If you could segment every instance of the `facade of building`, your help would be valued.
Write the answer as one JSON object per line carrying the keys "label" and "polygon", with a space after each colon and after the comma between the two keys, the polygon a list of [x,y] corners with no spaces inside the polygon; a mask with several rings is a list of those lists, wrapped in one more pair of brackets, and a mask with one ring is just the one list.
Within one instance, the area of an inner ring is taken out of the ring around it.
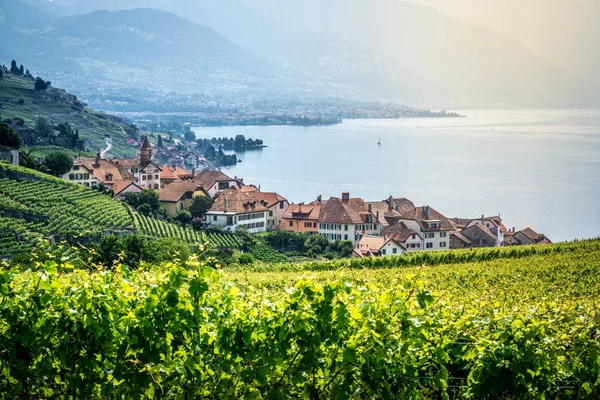
{"label": "facade of building", "polygon": [[498,238],[486,225],[480,223],[476,223],[465,228],[460,232],[461,235],[469,239],[470,243],[469,247],[473,248],[484,247],[493,247],[497,246],[497,242]]}
{"label": "facade of building", "polygon": [[287,231],[301,233],[305,233],[309,235],[319,234],[319,220],[322,203],[318,202],[313,202],[308,204],[290,204],[287,208],[282,219],[281,229]]}
{"label": "facade of building", "polygon": [[429,206],[417,207],[413,210],[407,213],[403,214],[399,221],[405,224],[407,228],[411,229],[423,237],[422,250],[445,250],[449,249],[450,235],[455,229],[449,219]]}
{"label": "facade of building", "polygon": [[80,184],[86,187],[90,187],[94,184],[98,183],[98,181],[95,177],[92,170],[91,172],[87,167],[77,160],[75,160],[72,167],[70,171],[66,173],[61,178],[67,181]]}
{"label": "facade of building", "polygon": [[175,217],[177,213],[183,210],[188,210],[189,212],[194,197],[203,196],[208,196],[208,193],[198,184],[192,181],[180,181],[171,183],[164,188],[158,191],[159,199],[165,210],[165,215],[168,217]]}
{"label": "facade of building", "polygon": [[392,238],[388,238],[379,236],[363,236],[354,251],[362,256],[373,256],[377,257],[381,256],[400,255],[404,254],[407,249],[402,245]]}
{"label": "facade of building", "polygon": [[255,198],[234,188],[227,188],[222,190],[212,207],[206,214],[206,223],[209,225],[218,225],[223,227],[224,229],[234,231],[238,228],[246,229],[250,233],[266,232],[267,228],[267,222],[268,208],[259,203]]}
{"label": "facade of building", "polygon": [[19,165],[20,161],[19,149],[4,148],[0,148],[0,160],[4,160],[11,164],[15,165]]}
{"label": "facade of building", "polygon": [[519,245],[549,244],[553,242],[543,234],[539,234],[532,229],[528,227],[526,228],[514,233],[512,237],[517,243]]}
{"label": "facade of building", "polygon": [[251,196],[258,200],[259,203],[268,209],[267,218],[267,230],[281,229],[285,212],[289,205],[289,202],[282,196],[273,192],[269,192],[251,191],[253,192],[246,192]]}
{"label": "facade of building", "polygon": [[133,182],[128,181],[124,181],[115,181],[112,188],[115,198],[122,200],[124,200],[127,193],[140,193],[142,190],[142,188]]}
{"label": "facade of building", "polygon": [[364,235],[378,236],[381,230],[381,224],[377,218],[371,207],[360,198],[350,198],[349,192],[343,192],[341,198],[331,198],[322,205],[319,221],[319,234],[330,241],[349,240],[356,246]]}
{"label": "facade of building", "polygon": [[387,227],[382,230],[380,236],[388,238],[393,238],[396,242],[400,244],[405,248],[407,252],[411,252],[423,250],[423,238],[420,233],[408,228],[403,222],[398,222],[393,225]]}

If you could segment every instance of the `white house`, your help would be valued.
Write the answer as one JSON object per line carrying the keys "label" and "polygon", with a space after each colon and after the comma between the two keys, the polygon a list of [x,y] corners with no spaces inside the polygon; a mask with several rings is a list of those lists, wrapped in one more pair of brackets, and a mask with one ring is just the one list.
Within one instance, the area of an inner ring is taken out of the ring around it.
{"label": "white house", "polygon": [[319,220],[319,234],[330,241],[345,240],[350,240],[356,246],[364,235],[374,236],[378,236],[381,230],[381,224],[375,213],[373,213],[372,207],[359,198],[350,198],[349,193],[344,192],[341,199],[332,197],[322,205]]}
{"label": "white house", "polygon": [[407,249],[401,244],[391,237],[388,238],[379,236],[363,236],[357,246],[355,253],[357,252],[363,256],[378,256],[401,255],[405,253]]}
{"label": "white house", "polygon": [[283,218],[286,210],[289,205],[289,203],[285,197],[273,192],[269,192],[254,191],[246,193],[258,200],[259,203],[268,209],[267,222],[267,229],[282,229]]}
{"label": "white house", "polygon": [[71,170],[66,173],[61,178],[70,182],[81,184],[84,186],[89,187],[93,185],[98,183],[98,179],[94,176],[93,171],[89,169],[84,165],[76,159],[73,164]]}
{"label": "white house", "polygon": [[423,239],[422,246],[422,250],[444,250],[449,249],[450,237],[450,233],[456,229],[452,224],[449,219],[429,206],[417,207],[413,210],[402,215],[399,221],[403,223],[407,228],[412,230],[419,234]]}
{"label": "white house", "polygon": [[241,185],[241,181],[229,177],[220,171],[213,171],[207,170],[195,176],[193,180],[197,183],[213,198],[214,198],[221,192],[226,189],[233,188],[237,188]]}
{"label": "white house", "polygon": [[408,228],[403,222],[398,222],[395,224],[387,227],[383,229],[380,235],[387,238],[392,238],[406,249],[407,252],[419,251],[423,250],[423,236],[419,233],[413,230]]}
{"label": "white house", "polygon": [[267,228],[267,220],[268,208],[262,205],[258,200],[246,193],[243,193],[236,189],[231,188],[222,190],[212,207],[206,214],[206,223],[209,225],[218,225],[223,227],[228,230],[236,230],[238,227],[246,229],[249,233],[254,233],[265,232]]}

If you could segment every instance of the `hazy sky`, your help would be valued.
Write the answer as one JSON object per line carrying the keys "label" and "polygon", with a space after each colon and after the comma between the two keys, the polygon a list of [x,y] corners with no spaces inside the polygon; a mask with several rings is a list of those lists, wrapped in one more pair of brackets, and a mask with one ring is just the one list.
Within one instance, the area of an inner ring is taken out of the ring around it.
{"label": "hazy sky", "polygon": [[432,6],[445,13],[466,21],[490,27],[498,32],[516,39],[526,47],[548,59],[562,69],[570,71],[585,71],[592,74],[600,58],[600,0],[410,0],[415,3]]}

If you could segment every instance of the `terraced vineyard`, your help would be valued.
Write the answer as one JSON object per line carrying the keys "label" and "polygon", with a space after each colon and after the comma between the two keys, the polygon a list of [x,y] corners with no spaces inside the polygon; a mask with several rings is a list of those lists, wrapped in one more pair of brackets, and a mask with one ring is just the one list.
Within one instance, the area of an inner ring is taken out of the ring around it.
{"label": "terraced vineyard", "polygon": [[121,230],[132,225],[132,220],[124,204],[98,192],[57,178],[21,167],[4,164],[0,164],[0,217],[0,239],[3,245],[0,249],[0,256],[10,256],[30,249],[40,238],[47,238],[51,235],[69,236],[96,236],[107,230]]}
{"label": "terraced vineyard", "polygon": [[241,244],[238,238],[233,234],[221,234],[211,233],[207,235],[203,232],[199,232],[190,227],[183,227],[154,218],[145,216],[138,213],[132,213],[133,219],[136,227],[141,234],[155,238],[160,238],[175,237],[187,243],[194,244],[210,243],[213,246],[221,248],[238,249]]}
{"label": "terraced vineyard", "polygon": [[201,262],[190,260],[185,267],[170,264],[145,270],[71,271],[68,267],[50,261],[37,271],[0,270],[0,365],[0,390],[7,398],[36,397],[208,398],[417,399],[421,398],[512,399],[600,399],[600,240],[590,241],[539,247],[539,252],[502,253],[480,252],[481,261],[443,262],[442,255],[428,264],[410,267],[399,262],[375,269],[353,267],[311,272],[298,267],[295,271],[266,273],[215,271]]}

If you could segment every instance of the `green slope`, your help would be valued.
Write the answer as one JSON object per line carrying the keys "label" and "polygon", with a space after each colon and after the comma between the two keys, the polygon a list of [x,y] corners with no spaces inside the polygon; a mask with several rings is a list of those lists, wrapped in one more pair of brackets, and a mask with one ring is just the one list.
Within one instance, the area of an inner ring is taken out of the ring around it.
{"label": "green slope", "polygon": [[51,88],[45,91],[34,90],[34,79],[18,76],[5,72],[3,79],[0,79],[0,100],[2,120],[19,118],[23,119],[27,128],[35,129],[37,119],[42,116],[49,124],[54,125],[66,123],[70,124],[73,130],[79,130],[80,139],[84,140],[87,151],[94,154],[106,146],[104,139],[109,136],[113,141],[113,148],[109,155],[118,156],[135,156],[136,148],[127,144],[127,140],[131,137],[124,132],[131,132],[131,127],[119,118],[98,112],[88,108],[73,95],[61,89]]}

